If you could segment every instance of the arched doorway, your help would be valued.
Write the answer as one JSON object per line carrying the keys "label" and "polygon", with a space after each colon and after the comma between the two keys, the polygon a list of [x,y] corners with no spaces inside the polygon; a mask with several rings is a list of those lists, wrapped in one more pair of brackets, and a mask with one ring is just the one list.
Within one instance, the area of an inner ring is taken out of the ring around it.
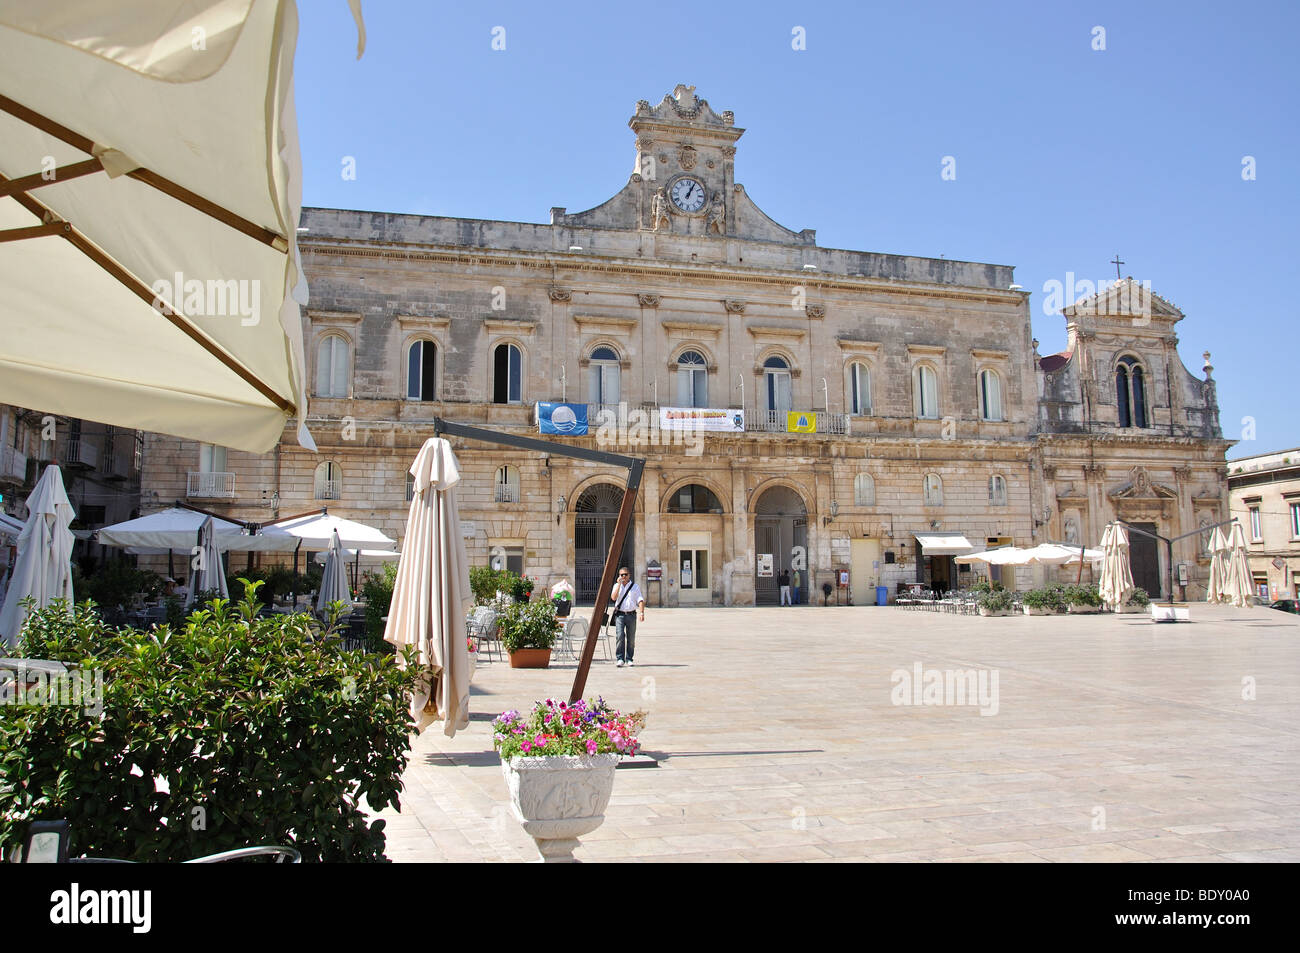
{"label": "arched doorway", "polygon": [[[775,486],[763,491],[753,506],[755,533],[755,550],[756,560],[754,588],[756,605],[777,605],[780,601],[779,578],[782,572],[789,572],[792,578],[798,569],[805,602],[811,581],[807,558],[807,527],[806,508],[800,495],[789,487]],[[797,563],[794,556],[803,554]]]}
{"label": "arched doorway", "polygon": [[[589,487],[579,496],[575,509],[575,554],[576,598],[579,604],[595,604],[601,576],[613,536],[624,495],[624,488],[613,484],[599,483]],[[633,565],[635,514],[626,534],[619,564]]]}

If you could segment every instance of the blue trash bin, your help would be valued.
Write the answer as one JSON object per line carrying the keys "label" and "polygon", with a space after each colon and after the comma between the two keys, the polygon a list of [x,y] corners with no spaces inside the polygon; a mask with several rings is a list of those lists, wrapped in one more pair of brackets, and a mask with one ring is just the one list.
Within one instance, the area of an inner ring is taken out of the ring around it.
{"label": "blue trash bin", "polygon": [[887,606],[888,590],[888,586],[878,586],[876,588],[877,606]]}

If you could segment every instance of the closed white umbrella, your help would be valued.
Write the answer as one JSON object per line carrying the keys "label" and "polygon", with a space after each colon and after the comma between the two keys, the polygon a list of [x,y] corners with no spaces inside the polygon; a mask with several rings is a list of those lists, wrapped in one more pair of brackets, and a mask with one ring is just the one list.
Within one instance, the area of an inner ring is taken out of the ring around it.
{"label": "closed white umbrella", "polygon": [[1227,535],[1223,534],[1222,527],[1215,527],[1212,532],[1209,547],[1211,554],[1211,561],[1206,601],[1213,604],[1228,602],[1225,593],[1230,547]]}
{"label": "closed white umbrella", "polygon": [[195,603],[198,593],[210,590],[215,591],[223,598],[230,598],[220,551],[217,544],[215,524],[213,517],[206,517],[198,533],[198,552],[194,554],[191,560],[191,569],[185,605],[187,609]]}
{"label": "closed white umbrella", "polygon": [[340,540],[336,532],[329,548],[317,597],[316,610],[321,613],[333,601],[352,601],[346,573],[346,562]]}
{"label": "closed white umbrella", "polygon": [[460,468],[448,441],[442,438],[427,439],[410,470],[414,478],[414,491],[384,639],[399,647],[412,645],[418,648],[420,665],[428,669],[429,677],[412,696],[412,714],[419,727],[436,718],[442,720],[444,733],[449,737],[468,725],[469,689],[469,661],[466,642],[465,604],[471,599],[467,558],[460,523],[455,488],[461,479]]}
{"label": "closed white umbrella", "polygon": [[26,501],[29,517],[18,537],[16,561],[3,606],[0,610],[0,639],[9,647],[15,646],[27,614],[21,603],[28,598],[32,598],[37,609],[45,608],[54,599],[65,599],[71,614],[74,598],[71,576],[71,555],[74,539],[70,526],[75,514],[69,502],[58,465],[48,465]]}
{"label": "closed white umbrella", "polygon": [[1240,522],[1234,521],[1231,525],[1229,539],[1229,549],[1225,557],[1225,581],[1222,601],[1239,608],[1249,607],[1252,593],[1252,579],[1247,559],[1244,531]]}
{"label": "closed white umbrella", "polygon": [[1104,604],[1113,610],[1125,604],[1135,588],[1131,572],[1128,533],[1123,524],[1116,522],[1108,525],[1103,533],[1102,542],[1103,559],[1099,584],[1099,592]]}

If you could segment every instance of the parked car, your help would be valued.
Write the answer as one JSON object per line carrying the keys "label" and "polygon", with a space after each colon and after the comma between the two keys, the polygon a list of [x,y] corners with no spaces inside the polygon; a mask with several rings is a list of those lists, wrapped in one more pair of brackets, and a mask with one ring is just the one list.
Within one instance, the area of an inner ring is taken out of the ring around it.
{"label": "parked car", "polygon": [[1273,609],[1295,614],[1300,614],[1300,601],[1293,599],[1284,599],[1272,602],[1269,607]]}

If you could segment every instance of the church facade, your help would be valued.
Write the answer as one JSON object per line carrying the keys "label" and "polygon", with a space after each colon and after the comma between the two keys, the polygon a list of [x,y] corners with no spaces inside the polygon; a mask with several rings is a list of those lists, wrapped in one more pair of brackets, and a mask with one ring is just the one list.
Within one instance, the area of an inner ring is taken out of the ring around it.
{"label": "church facade", "polygon": [[[1186,371],[1177,353],[1178,308],[1128,281],[1065,310],[1070,345],[1062,355],[1039,356],[1028,305],[1010,266],[822,248],[811,229],[790,230],[765,215],[736,178],[736,146],[744,131],[684,85],[655,105],[641,101],[629,123],[636,147],[632,174],[611,200],[581,213],[553,207],[548,225],[315,208],[304,209],[299,236],[311,292],[305,319],[312,392],[308,422],[320,453],[299,448],[290,426],[275,453],[258,456],[157,435],[147,436],[141,485],[146,501],[182,499],[243,519],[262,521],[323,506],[401,537],[409,505],[408,468],[436,417],[504,431],[538,434],[540,414],[586,414],[589,424],[545,439],[643,456],[647,466],[625,555],[652,604],[774,604],[783,570],[817,601],[867,603],[905,583],[954,589],[972,578],[951,557],[974,547],[1072,540],[1095,545],[1106,522],[1119,516],[1170,538],[1225,517],[1224,442],[1207,354],[1203,378]],[[569,578],[583,601],[592,598],[623,485],[624,472],[563,457],[453,440],[466,475],[459,495],[463,533],[474,564],[494,558],[547,584]],[[1208,572],[1198,537],[1175,544],[1174,557],[1194,594]],[[1137,545],[1134,568],[1154,594],[1162,586],[1164,551]]]}

